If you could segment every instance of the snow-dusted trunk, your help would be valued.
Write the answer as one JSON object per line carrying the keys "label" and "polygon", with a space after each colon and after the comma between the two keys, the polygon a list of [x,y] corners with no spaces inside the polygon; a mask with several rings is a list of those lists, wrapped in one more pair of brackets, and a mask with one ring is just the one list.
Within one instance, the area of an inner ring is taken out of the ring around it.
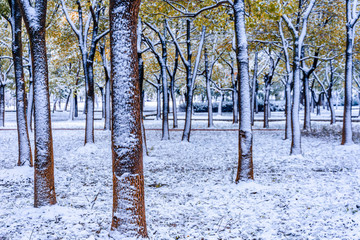
{"label": "snow-dusted trunk", "polygon": [[74,93],[74,117],[77,118],[78,116],[78,99],[77,90],[75,90]]}
{"label": "snow-dusted trunk", "polygon": [[65,105],[64,108],[65,113],[67,111],[70,100],[72,94],[72,90],[71,89],[66,99]]}
{"label": "snow-dusted trunk", "polygon": [[29,72],[29,91],[27,99],[27,104],[26,113],[27,121],[28,131],[32,131],[32,121],[34,113],[34,88],[32,76],[32,68]]}
{"label": "snow-dusted trunk", "polygon": [[235,0],[234,5],[235,21],[234,19],[236,42],[236,53],[238,69],[238,73],[237,77],[239,88],[239,105],[240,109],[239,134],[239,156],[237,176],[235,181],[239,182],[240,180],[253,179],[253,160],[252,158],[253,136],[251,124],[250,96],[249,81],[249,71],[248,67],[249,61],[248,57],[247,40],[245,22],[245,5],[244,0]]}
{"label": "snow-dusted trunk", "polygon": [[258,71],[258,51],[255,52],[254,67],[254,73],[252,79],[252,83],[251,106],[251,117],[252,125],[254,125],[255,110],[256,98],[257,79]]}
{"label": "snow-dusted trunk", "polygon": [[308,76],[305,72],[303,75],[303,83],[304,101],[304,124],[303,129],[307,131],[311,130],[311,112],[310,99],[311,97],[309,89],[309,74]]}
{"label": "snow-dusted trunk", "polygon": [[111,104],[110,106],[111,98],[110,81],[110,79],[108,79],[106,80],[105,89],[105,124],[104,129],[106,130],[110,130],[111,126]]}
{"label": "snow-dusted trunk", "polygon": [[217,113],[220,117],[222,115],[222,111],[223,99],[223,93],[220,89],[220,98],[218,106],[218,113]]}
{"label": "snow-dusted trunk", "polygon": [[160,82],[159,84],[160,76],[158,82],[158,87],[156,89],[156,94],[157,92],[156,98],[157,102],[156,113],[156,120],[159,120],[161,117],[161,91]]}
{"label": "snow-dusted trunk", "polygon": [[102,119],[106,118],[105,117],[105,98],[104,87],[99,87],[101,99],[102,109]]}
{"label": "snow-dusted trunk", "polygon": [[168,90],[167,71],[166,67],[167,61],[167,57],[166,36],[166,28],[164,23],[164,30],[163,37],[165,38],[161,38],[162,44],[162,59],[161,63],[162,81],[162,89],[163,103],[162,108],[163,106],[162,117],[162,140],[168,140],[170,139],[169,130],[169,122],[168,118],[169,108],[169,97]]}
{"label": "snow-dusted trunk", "polygon": [[134,237],[147,237],[147,233],[145,215],[144,190],[143,163],[143,156],[141,126],[140,94],[138,77],[137,34],[137,25],[140,0],[127,1],[117,0],[110,0],[110,7],[109,11],[110,19],[111,75],[112,91],[112,142],[113,164],[113,209],[111,230],[112,230],[115,238],[120,239]]}
{"label": "snow-dusted trunk", "polygon": [[192,56],[191,45],[191,32],[190,25],[191,23],[189,19],[185,22],[187,22],[187,36],[186,40],[187,48],[187,60],[188,64],[185,66],[186,70],[186,85],[187,89],[186,94],[186,105],[185,120],[185,124],[182,137],[182,140],[185,140],[190,141],[191,124],[193,104],[193,90],[192,83],[191,60]]}
{"label": "snow-dusted trunk", "polygon": [[291,113],[292,138],[291,149],[291,153],[292,155],[296,155],[301,154],[301,135],[299,118],[300,96],[300,53],[299,38],[298,36],[294,36],[294,42],[293,46],[294,50],[293,65],[293,85],[294,83],[293,91],[293,95]]}
{"label": "snow-dusted trunk", "polygon": [[12,50],[14,66],[15,77],[16,87],[16,113],[17,121],[18,143],[18,150],[19,154],[18,161],[17,165],[20,166],[26,163],[33,167],[33,161],[32,157],[30,141],[28,131],[27,121],[26,114],[26,97],[24,75],[23,71],[22,56],[22,41],[21,37],[22,31],[22,20],[21,11],[17,1],[15,0],[9,0],[9,4],[11,7],[11,14],[12,36]]}
{"label": "snow-dusted trunk", "polygon": [[[353,49],[355,33],[355,29],[347,24],[346,27],[347,32],[346,47],[345,73],[344,104],[343,123],[342,136],[342,140],[341,145],[348,145],[353,143],[352,122],[351,123],[352,100],[352,87],[353,65]],[[351,3],[346,3],[349,4]]]}
{"label": "snow-dusted trunk", "polygon": [[205,70],[206,86],[206,93],[208,105],[208,126],[209,128],[214,126],[213,121],[212,97],[211,93],[210,82],[210,68],[208,58],[207,48],[205,48],[204,51]]}
{"label": "snow-dusted trunk", "polygon": [[292,134],[291,123],[291,105],[292,107],[291,98],[291,86],[289,78],[289,76],[287,76],[288,79],[285,84],[285,123],[285,140],[290,138]]}
{"label": "snow-dusted trunk", "polygon": [[88,70],[86,71],[88,75],[87,79],[88,83],[87,91],[86,96],[86,115],[85,136],[85,144],[89,143],[93,143],[95,142],[94,135],[94,101],[95,95],[94,86],[93,65],[93,58],[89,57],[90,60],[91,58],[91,62],[87,61],[87,68]]}
{"label": "snow-dusted trunk", "polygon": [[179,54],[178,50],[176,48],[174,67],[173,72],[171,77],[170,88],[170,92],[172,101],[173,115],[173,128],[178,128],[177,109],[176,97],[175,90],[175,83],[177,68],[178,68]]}
{"label": "snow-dusted trunk", "polygon": [[330,124],[335,124],[336,122],[336,117],[335,110],[332,97],[329,97],[328,99],[331,116],[331,119]]}
{"label": "snow-dusted trunk", "polygon": [[54,180],[54,169],[53,148],[51,124],[48,78],[48,71],[47,56],[45,36],[45,25],[47,4],[47,0],[41,0],[36,2],[36,8],[30,7],[30,2],[26,0],[20,0],[22,12],[29,36],[31,48],[32,63],[34,84],[34,99],[35,103],[34,116],[35,147],[34,176],[34,207],[56,204],[56,200]]}
{"label": "snow-dusted trunk", "polygon": [[4,127],[5,125],[5,84],[0,83],[0,127]]}
{"label": "snow-dusted trunk", "polygon": [[269,120],[270,104],[269,100],[270,96],[270,92],[271,82],[270,77],[267,73],[264,78],[265,87],[264,92],[265,90],[264,107],[264,122],[263,127],[265,128],[269,128]]}
{"label": "snow-dusted trunk", "polygon": [[233,124],[239,123],[238,122],[239,117],[238,102],[238,96],[237,85],[238,85],[236,80],[235,79],[235,75],[233,71],[232,70],[231,75],[233,86],[232,96],[233,98]]}

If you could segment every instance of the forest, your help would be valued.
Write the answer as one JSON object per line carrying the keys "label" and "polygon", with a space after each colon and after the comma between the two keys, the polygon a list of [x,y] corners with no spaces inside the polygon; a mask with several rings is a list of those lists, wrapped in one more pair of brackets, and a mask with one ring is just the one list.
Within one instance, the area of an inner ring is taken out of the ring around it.
{"label": "forest", "polygon": [[0,239],[214,239],[360,239],[360,54],[358,23],[360,16],[360,5],[356,0],[78,0],[0,0],[0,203]]}

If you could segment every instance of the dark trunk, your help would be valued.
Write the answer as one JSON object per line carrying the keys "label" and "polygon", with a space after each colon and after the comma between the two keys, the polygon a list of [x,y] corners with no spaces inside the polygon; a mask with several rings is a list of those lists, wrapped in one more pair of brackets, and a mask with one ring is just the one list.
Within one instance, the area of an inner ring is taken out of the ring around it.
{"label": "dark trunk", "polygon": [[27,163],[31,166],[33,166],[33,161],[32,157],[30,141],[28,131],[26,112],[26,97],[24,75],[23,71],[22,56],[22,40],[21,36],[22,32],[22,19],[20,6],[16,0],[8,0],[9,4],[11,7],[11,14],[12,36],[12,51],[14,66],[15,77],[16,87],[16,113],[17,121],[18,143],[18,153],[19,153],[17,166],[23,165]]}

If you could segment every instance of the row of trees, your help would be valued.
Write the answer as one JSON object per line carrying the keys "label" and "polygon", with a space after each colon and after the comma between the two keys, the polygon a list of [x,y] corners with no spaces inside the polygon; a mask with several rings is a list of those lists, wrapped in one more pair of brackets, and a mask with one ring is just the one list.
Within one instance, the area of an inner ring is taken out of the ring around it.
{"label": "row of trees", "polygon": [[[19,0],[9,0],[1,5],[1,14],[10,26],[12,34],[8,41],[1,41],[2,52],[1,67],[0,96],[4,96],[3,92],[13,63],[16,92],[18,133],[19,137],[19,165],[32,162],[28,130],[34,104],[35,157],[34,162],[35,207],[56,203],[54,180],[54,167],[49,92],[49,82],[58,94],[60,88],[67,87],[69,97],[74,105],[81,82],[85,84],[86,118],[85,144],[94,142],[94,96],[97,76],[104,80],[97,83],[104,100],[105,129],[112,129],[114,199],[112,229],[127,235],[147,236],[144,209],[144,185],[142,161],[142,122],[143,92],[146,82],[155,87],[158,93],[162,90],[162,111],[163,129],[162,140],[169,140],[169,97],[173,100],[173,127],[177,127],[176,94],[185,94],[186,117],[182,140],[190,141],[194,93],[199,92],[199,79],[203,79],[209,112],[208,127],[212,126],[212,88],[220,92],[231,91],[234,104],[234,122],[239,122],[239,157],[236,181],[253,179],[253,136],[252,127],[258,89],[262,81],[265,94],[264,109],[264,127],[268,127],[269,99],[271,86],[277,82],[284,85],[286,123],[285,138],[292,138],[291,154],[301,154],[301,131],[299,115],[300,100],[303,95],[305,112],[304,130],[311,128],[310,103],[319,105],[321,95],[327,98],[332,114],[332,124],[336,121],[333,105],[333,90],[342,87],[340,82],[344,80],[344,120],[342,144],[352,144],[351,117],[353,78],[353,51],[355,40],[355,27],[359,17],[357,2],[348,0],[333,3],[326,0],[264,1],[225,0],[221,1],[142,1],[140,14],[143,20],[139,20],[140,0],[127,1],[113,0],[109,3],[95,0],[87,3],[61,1],[57,2]],[[30,54],[21,47],[23,38],[28,39]],[[27,88],[23,68],[28,68],[29,83]],[[22,34],[22,18],[25,23],[28,35]],[[5,55],[10,42],[13,56]],[[346,27],[347,36],[341,31],[340,22]],[[4,100],[0,99],[0,117],[3,110]],[[49,81],[49,63],[53,80]],[[249,51],[254,53],[250,64]],[[26,88],[29,93],[29,101],[26,101]]]}

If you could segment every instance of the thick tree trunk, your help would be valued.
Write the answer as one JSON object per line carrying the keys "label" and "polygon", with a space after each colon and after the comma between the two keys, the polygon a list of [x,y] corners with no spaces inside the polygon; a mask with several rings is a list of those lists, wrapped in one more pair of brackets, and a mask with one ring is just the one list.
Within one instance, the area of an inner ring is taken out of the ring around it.
{"label": "thick tree trunk", "polygon": [[22,41],[21,37],[22,31],[22,19],[20,6],[16,0],[8,0],[9,4],[11,7],[12,43],[12,50],[14,66],[15,77],[16,87],[16,110],[17,121],[18,143],[18,150],[19,154],[17,166],[21,166],[27,163],[31,166],[33,166],[33,161],[32,157],[30,141],[28,131],[26,112],[26,97],[24,75],[23,71],[22,56]]}
{"label": "thick tree trunk", "polygon": [[236,182],[247,179],[253,179],[253,159],[252,154],[253,140],[253,136],[251,124],[250,96],[249,81],[249,74],[248,63],[249,65],[247,46],[247,40],[245,22],[245,5],[244,0],[234,0],[235,25],[236,49],[238,72],[239,96],[240,117],[239,126],[239,154],[238,169],[236,178]]}
{"label": "thick tree trunk", "polygon": [[341,145],[348,145],[353,144],[352,121],[351,123],[352,100],[352,81],[353,71],[353,58],[354,32],[354,28],[351,28],[347,23],[346,29],[347,28],[346,52],[345,69],[345,86],[344,91],[345,95],[344,100],[343,126],[342,133],[342,140]]}
{"label": "thick tree trunk", "polygon": [[31,48],[32,63],[34,84],[34,96],[35,106],[34,123],[35,137],[34,186],[34,207],[56,204],[56,198],[54,180],[54,169],[53,148],[51,124],[48,78],[48,70],[45,35],[45,26],[47,2],[46,0],[38,1],[35,8],[32,8],[27,0],[20,0],[22,11],[29,36]]}
{"label": "thick tree trunk", "polygon": [[0,83],[0,127],[4,127],[5,125],[5,84]]}
{"label": "thick tree trunk", "polygon": [[110,10],[111,62],[112,104],[112,134],[113,168],[113,210],[111,231],[112,230],[115,238],[120,239],[135,237],[147,237],[144,196],[143,158],[141,124],[140,94],[138,76],[137,37],[137,23],[140,0],[127,1],[117,0],[110,0]]}

